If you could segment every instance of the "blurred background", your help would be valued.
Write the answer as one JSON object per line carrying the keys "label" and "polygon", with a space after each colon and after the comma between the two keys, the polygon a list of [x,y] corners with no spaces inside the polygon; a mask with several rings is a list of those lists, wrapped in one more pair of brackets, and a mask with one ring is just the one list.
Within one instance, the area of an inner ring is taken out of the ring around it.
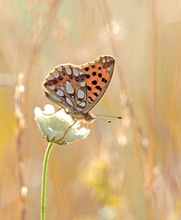
{"label": "blurred background", "polygon": [[181,219],[181,75],[181,2],[176,0],[139,1],[73,0],[0,0],[0,114],[1,119],[0,130],[0,220],[38,220],[40,215],[41,174],[44,155],[48,142],[42,138],[34,119],[34,108],[37,106],[43,109],[45,104],[50,103],[43,94],[42,82],[44,78],[56,65],[66,63],[81,64],[92,61],[101,55],[111,55],[115,57],[116,64],[112,80],[104,96],[94,108],[93,113],[99,114],[122,116],[121,120],[113,119],[111,124],[97,118],[95,122],[90,125],[91,133],[86,139],[79,140],[69,145],[63,146],[54,145],[49,162],[47,187],[46,214],[47,219],[74,220],[147,220],[158,219],[177,220]]}

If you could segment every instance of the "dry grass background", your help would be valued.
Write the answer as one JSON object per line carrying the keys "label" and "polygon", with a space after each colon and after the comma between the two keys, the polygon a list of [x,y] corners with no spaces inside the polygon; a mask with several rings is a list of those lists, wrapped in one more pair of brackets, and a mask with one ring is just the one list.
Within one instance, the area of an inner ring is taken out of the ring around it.
{"label": "dry grass background", "polygon": [[112,219],[139,220],[149,219],[174,220],[181,219],[181,96],[181,6],[180,1],[174,0],[127,1],[85,0],[31,0],[0,0],[0,40],[0,114],[1,118],[0,129],[0,219],[31,220],[39,219],[40,209],[40,193],[42,164],[47,142],[42,138],[35,122],[33,110],[37,106],[43,107],[49,101],[44,97],[41,83],[46,75],[55,65],[70,62],[78,65],[93,60],[99,56],[105,54],[113,55],[116,60],[116,66],[111,84],[101,100],[93,110],[94,113],[122,116],[122,120],[113,120],[110,125],[99,119],[90,125],[91,133],[87,138],[63,147],[55,146],[51,154],[48,173],[47,204],[47,219],[76,220]]}

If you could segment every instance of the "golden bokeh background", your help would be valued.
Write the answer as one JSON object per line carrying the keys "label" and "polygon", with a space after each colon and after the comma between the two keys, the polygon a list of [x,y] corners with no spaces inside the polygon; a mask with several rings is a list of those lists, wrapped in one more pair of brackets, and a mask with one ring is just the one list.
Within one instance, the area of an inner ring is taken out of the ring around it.
{"label": "golden bokeh background", "polygon": [[0,0],[0,40],[0,121],[0,220],[40,220],[40,201],[42,165],[47,142],[41,135],[34,119],[34,109],[37,105],[42,108],[49,102],[43,94],[42,82],[44,78],[53,67],[59,64],[67,63],[80,64],[91,61],[102,55],[106,54],[114,56],[116,60],[116,64],[112,80],[104,96],[92,111],[96,114],[122,116],[121,120],[113,119],[111,124],[98,118],[90,125],[91,133],[86,139],[79,140],[69,145],[63,146],[55,145],[50,155],[47,184],[46,219],[75,220],[153,220],[177,220],[181,219],[181,74],[181,1],[173,0],[128,1],[84,0]]}

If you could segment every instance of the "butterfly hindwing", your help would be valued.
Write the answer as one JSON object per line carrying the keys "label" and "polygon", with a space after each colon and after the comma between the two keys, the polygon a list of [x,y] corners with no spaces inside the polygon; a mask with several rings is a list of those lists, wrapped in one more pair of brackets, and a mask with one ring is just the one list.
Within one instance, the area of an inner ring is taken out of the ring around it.
{"label": "butterfly hindwing", "polygon": [[86,75],[80,70],[78,66],[73,65],[69,64],[65,64],[67,65],[62,65],[55,67],[53,71],[49,73],[47,77],[45,79],[43,84],[46,89],[47,90],[46,95],[51,101],[55,100],[56,104],[57,104],[64,108],[72,109],[76,109],[80,111],[84,108],[85,108],[87,99],[86,94],[87,89],[86,88]]}

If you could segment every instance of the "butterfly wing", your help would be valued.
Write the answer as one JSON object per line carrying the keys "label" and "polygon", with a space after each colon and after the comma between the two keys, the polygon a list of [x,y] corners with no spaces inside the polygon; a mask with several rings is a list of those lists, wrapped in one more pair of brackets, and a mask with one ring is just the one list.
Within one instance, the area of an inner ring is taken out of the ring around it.
{"label": "butterfly wing", "polygon": [[92,62],[79,66],[68,64],[64,65],[60,65],[56,67],[48,74],[43,83],[46,90],[45,95],[52,101],[62,107],[66,109],[70,112],[75,112],[86,113],[90,111],[99,100],[102,96],[107,88],[112,76],[115,63],[114,57],[109,56],[102,56]]}
{"label": "butterfly wing", "polygon": [[82,65],[81,68],[86,74],[87,82],[86,80],[87,90],[87,102],[85,110],[84,108],[84,113],[86,113],[90,111],[101,98],[106,90],[109,84],[112,77],[115,63],[115,59],[111,56],[101,56],[94,61],[90,63]]}
{"label": "butterfly wing", "polygon": [[44,86],[46,90],[45,94],[50,100],[54,102],[60,106],[73,112],[74,111],[81,111],[85,108],[86,104],[87,97],[86,80],[86,76],[84,72],[80,70],[79,66],[68,64],[64,65],[60,65],[56,67],[48,74],[43,83]]}

